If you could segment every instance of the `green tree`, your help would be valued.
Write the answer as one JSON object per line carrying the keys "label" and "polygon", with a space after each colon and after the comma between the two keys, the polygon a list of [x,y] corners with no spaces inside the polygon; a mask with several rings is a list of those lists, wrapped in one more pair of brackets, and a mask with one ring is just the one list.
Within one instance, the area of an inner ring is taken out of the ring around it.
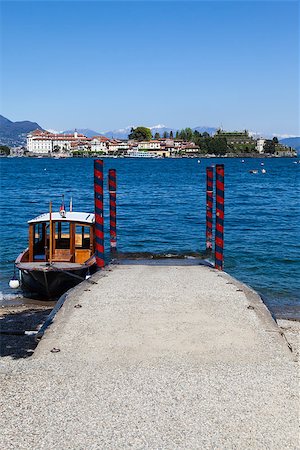
{"label": "green tree", "polygon": [[264,153],[273,154],[274,154],[275,150],[275,144],[274,140],[266,140],[264,144]]}
{"label": "green tree", "polygon": [[164,131],[163,135],[163,139],[164,137],[165,139],[169,137],[169,133],[166,131]]}
{"label": "green tree", "polygon": [[152,134],[150,129],[145,127],[136,127],[138,128],[133,128],[132,127],[131,132],[128,137],[128,138],[134,140],[141,141],[145,140],[150,141],[152,138]]}
{"label": "green tree", "polygon": [[55,145],[53,148],[53,153],[59,153],[60,151],[61,150],[59,145]]}
{"label": "green tree", "polygon": [[179,139],[179,130],[176,131],[175,139]]}
{"label": "green tree", "polygon": [[10,149],[9,147],[4,145],[0,145],[0,154],[4,155],[8,155],[6,156],[10,155]]}
{"label": "green tree", "polygon": [[160,139],[160,133],[158,132],[156,132],[154,138],[156,139]]}
{"label": "green tree", "polygon": [[227,153],[227,142],[226,138],[222,138],[216,137],[212,138],[208,137],[210,138],[205,138],[208,150],[208,152],[212,154],[213,153],[217,155],[223,155]]}
{"label": "green tree", "polygon": [[170,139],[173,139],[173,131],[171,129],[170,134]]}
{"label": "green tree", "polygon": [[179,134],[179,137],[185,141],[192,142],[193,140],[193,132],[191,128],[184,128],[186,129],[182,129]]}
{"label": "green tree", "polygon": [[179,138],[185,141],[187,140],[186,137],[186,133],[184,129],[182,129],[179,133]]}
{"label": "green tree", "polygon": [[189,142],[191,142],[193,138],[193,132],[191,128],[187,128],[185,129],[186,135],[186,140]]}
{"label": "green tree", "polygon": [[196,145],[201,146],[202,137],[200,133],[196,130],[195,130],[193,134],[193,136],[192,140]]}
{"label": "green tree", "polygon": [[275,144],[278,144],[279,142],[277,137],[276,136],[272,138],[274,139],[272,139]]}

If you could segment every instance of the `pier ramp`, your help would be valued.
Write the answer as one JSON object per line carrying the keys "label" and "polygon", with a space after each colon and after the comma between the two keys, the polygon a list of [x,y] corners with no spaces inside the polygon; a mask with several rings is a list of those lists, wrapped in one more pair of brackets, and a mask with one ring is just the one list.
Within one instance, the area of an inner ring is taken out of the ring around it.
{"label": "pier ramp", "polygon": [[224,273],[193,260],[172,260],[157,261],[125,261],[108,267],[91,278],[94,283],[85,282],[70,292],[65,303],[46,332],[33,357],[28,360],[12,361],[2,367],[3,404],[2,433],[3,448],[64,449],[272,449],[298,449],[298,367],[284,338],[269,312],[256,293]]}

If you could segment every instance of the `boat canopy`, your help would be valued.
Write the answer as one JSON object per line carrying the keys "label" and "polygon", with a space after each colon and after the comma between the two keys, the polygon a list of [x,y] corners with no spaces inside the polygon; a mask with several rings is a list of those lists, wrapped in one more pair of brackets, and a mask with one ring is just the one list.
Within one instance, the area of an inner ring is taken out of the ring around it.
{"label": "boat canopy", "polygon": [[[57,221],[64,222],[76,222],[80,223],[93,224],[94,222],[94,215],[93,213],[81,212],[66,212],[64,217],[58,212],[53,212],[51,215],[51,220],[57,222]],[[33,219],[27,222],[30,224],[45,222],[49,222],[50,220],[50,216],[49,212],[44,214],[40,215]]]}

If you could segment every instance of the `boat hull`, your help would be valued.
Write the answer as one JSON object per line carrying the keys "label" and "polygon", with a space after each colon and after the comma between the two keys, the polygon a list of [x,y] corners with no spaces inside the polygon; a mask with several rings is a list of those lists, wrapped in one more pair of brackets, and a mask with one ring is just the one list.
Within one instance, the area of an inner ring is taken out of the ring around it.
{"label": "boat hull", "polygon": [[41,300],[51,300],[59,298],[64,293],[86,279],[86,275],[96,272],[96,265],[89,266],[84,266],[75,269],[61,270],[58,271],[54,270],[29,270],[19,267],[22,290],[27,293],[33,294]]}

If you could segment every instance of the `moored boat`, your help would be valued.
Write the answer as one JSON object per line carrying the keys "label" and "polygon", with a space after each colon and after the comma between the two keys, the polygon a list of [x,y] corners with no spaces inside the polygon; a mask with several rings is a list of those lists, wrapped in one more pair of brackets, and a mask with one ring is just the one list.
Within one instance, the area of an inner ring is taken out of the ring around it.
{"label": "moored boat", "polygon": [[83,281],[88,275],[96,271],[94,220],[94,214],[82,212],[66,212],[63,208],[58,212],[52,212],[50,207],[50,212],[39,216],[29,221],[29,241],[28,248],[19,255],[15,262],[16,266],[20,273],[22,291],[38,294],[42,299],[55,299],[71,288]]}

